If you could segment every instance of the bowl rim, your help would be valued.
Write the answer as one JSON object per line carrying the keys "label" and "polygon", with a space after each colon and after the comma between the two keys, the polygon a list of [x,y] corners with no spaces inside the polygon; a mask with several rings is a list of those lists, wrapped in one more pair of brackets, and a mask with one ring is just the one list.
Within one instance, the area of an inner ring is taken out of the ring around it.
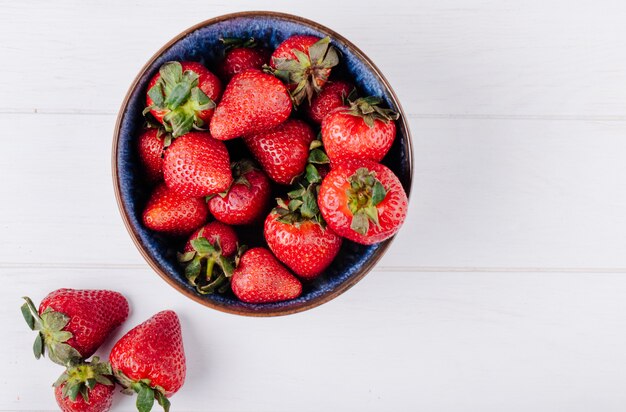
{"label": "bowl rim", "polygon": [[286,13],[270,11],[244,11],[221,15],[200,22],[184,30],[170,40],[151,56],[139,71],[130,85],[118,112],[113,135],[112,154],[112,176],[115,196],[119,211],[127,231],[136,247],[149,266],[167,283],[176,290],[201,305],[227,313],[252,317],[267,317],[294,314],[317,307],[339,296],[356,284],[371,271],[385,253],[391,244],[395,236],[380,243],[379,247],[362,267],[359,272],[339,285],[328,293],[298,305],[260,310],[248,310],[244,308],[220,304],[203,298],[189,289],[184,288],[173,279],[169,275],[148,252],[132,224],[122,200],[120,177],[118,171],[118,148],[122,121],[131,96],[141,79],[156,60],[173,45],[191,33],[204,27],[228,20],[244,17],[272,17],[306,25],[328,34],[331,38],[346,45],[375,75],[382,83],[389,93],[390,98],[400,114],[400,119],[406,132],[406,141],[409,183],[406,193],[409,200],[413,182],[413,145],[407,118],[394,90],[383,74],[369,57],[350,41],[333,30],[319,23],[299,16]]}

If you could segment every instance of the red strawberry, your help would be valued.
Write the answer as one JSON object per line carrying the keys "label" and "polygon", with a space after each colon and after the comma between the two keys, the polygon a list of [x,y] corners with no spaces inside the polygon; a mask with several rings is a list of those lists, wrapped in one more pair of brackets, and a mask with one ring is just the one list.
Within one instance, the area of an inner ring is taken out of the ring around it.
{"label": "red strawberry", "polygon": [[320,92],[330,75],[332,67],[336,66],[339,61],[338,53],[330,44],[330,37],[321,38],[308,35],[296,35],[287,39],[278,46],[272,55],[270,64],[276,75],[289,85],[295,104],[299,105],[307,97],[309,104],[314,95]]}
{"label": "red strawberry", "polygon": [[191,132],[176,139],[166,150],[163,169],[165,182],[168,188],[185,197],[201,197],[225,191],[230,185],[232,181],[229,156],[225,143],[212,138],[208,132]]}
{"label": "red strawberry", "polygon": [[229,226],[218,221],[215,221],[207,224],[194,232],[190,237],[184,248],[184,252],[192,252],[197,251],[192,244],[192,241],[202,238],[207,239],[214,247],[218,242],[223,256],[228,257],[234,256],[237,251],[238,238],[234,230]]}
{"label": "red strawberry", "polygon": [[244,136],[244,140],[250,150],[271,179],[280,184],[291,184],[294,179],[304,171],[309,154],[309,147],[315,136],[313,130],[303,121],[291,119],[271,130],[250,135]]}
{"label": "red strawberry", "polygon": [[186,235],[192,232],[206,222],[208,215],[208,209],[204,198],[190,198],[182,196],[169,189],[163,183],[155,188],[143,212],[143,223],[149,229],[173,235]]}
{"label": "red strawberry", "polygon": [[115,376],[120,384],[127,389],[138,393],[137,402],[137,407],[140,412],[148,412],[152,407],[155,399],[167,412],[170,404],[168,398],[179,390],[185,381],[186,369],[186,363],[180,323],[177,314],[169,309],[158,313],[143,323],[132,329],[115,344],[110,353],[110,362]]}
{"label": "red strawberry", "polygon": [[292,108],[290,96],[284,84],[274,76],[254,69],[249,69],[234,76],[228,85],[210,123],[210,130],[213,137],[220,140],[227,140],[248,134],[267,130],[284,122],[290,115]]}
{"label": "red strawberry", "polygon": [[249,303],[264,303],[275,302],[293,299],[301,295],[302,289],[300,281],[287,270],[266,248],[259,247],[248,250],[244,253],[232,277],[231,286],[234,293],[240,300]]}
{"label": "red strawberry", "polygon": [[155,183],[163,179],[163,161],[164,141],[163,137],[159,136],[159,129],[152,128],[146,130],[139,136],[138,143],[139,160],[143,168],[143,173],[146,179],[150,183]]}
{"label": "red strawberry", "polygon": [[394,141],[396,133],[396,127],[394,121],[398,118],[398,114],[389,109],[383,109],[378,106],[383,100],[375,97],[359,98],[344,110],[337,110],[325,117],[322,123],[322,140],[328,156],[332,162],[350,158],[364,158],[379,162],[386,155]]}
{"label": "red strawberry", "polygon": [[94,357],[92,361],[82,363],[69,367],[59,378],[54,385],[54,392],[57,403],[63,412],[106,412],[110,410],[112,403],[115,385],[111,375],[113,374],[109,363],[105,362],[99,362],[99,357]]}
{"label": "red strawberry", "polygon": [[407,197],[399,180],[390,169],[380,164],[365,159],[359,160],[354,159],[333,165],[332,169],[322,182],[318,198],[319,207],[322,214],[329,227],[339,235],[361,244],[374,244],[390,238],[398,231],[406,216],[408,205]]}
{"label": "red strawberry", "polygon": [[264,234],[269,247],[277,258],[303,279],[312,279],[321,274],[330,264],[338,253],[343,240],[329,228],[325,224],[319,216],[319,211],[315,202],[316,195],[314,185],[306,189],[302,188],[290,193],[290,201],[284,201],[278,198],[278,205],[267,217],[265,221]]}
{"label": "red strawberry", "polygon": [[234,182],[226,192],[212,197],[208,202],[209,210],[217,220],[228,224],[235,225],[253,224],[261,220],[264,214],[269,208],[271,192],[270,184],[269,180],[263,171],[257,169],[251,161],[247,160],[236,162],[232,166]]}
{"label": "red strawberry", "polygon": [[354,87],[351,83],[343,81],[338,81],[325,84],[318,95],[313,98],[311,103],[307,110],[308,116],[316,123],[321,124],[323,119],[330,113],[336,109],[342,107],[344,107],[348,97],[354,89]]}
{"label": "red strawberry", "polygon": [[143,114],[150,112],[174,137],[181,136],[194,128],[200,128],[209,122],[213,114],[216,103],[220,96],[222,89],[221,81],[200,63],[187,61],[179,62],[174,61],[163,64],[156,75],[151,79],[146,96],[147,106]]}
{"label": "red strawberry", "polygon": [[229,279],[232,275],[234,268],[234,258],[238,248],[238,239],[236,233],[231,227],[220,222],[214,221],[206,225],[194,233],[186,244],[183,253],[178,254],[178,259],[185,269],[185,276],[198,292],[204,294],[212,293],[215,291],[224,292],[228,289]]}
{"label": "red strawberry", "polygon": [[244,71],[248,69],[254,69],[261,70],[265,64],[269,62],[270,53],[268,49],[258,47],[254,39],[226,38],[222,40],[227,49],[224,58],[218,66],[218,71],[223,79],[228,81],[236,74]]}
{"label": "red strawberry", "polygon": [[127,300],[120,293],[107,290],[87,290],[59,289],[52,292],[45,297],[37,310],[29,297],[24,297],[26,303],[21,307],[22,313],[31,330],[37,330],[38,334],[33,348],[37,360],[47,351],[48,358],[56,363],[63,365],[90,357],[104,341],[112,331],[116,328],[128,317],[129,307]]}

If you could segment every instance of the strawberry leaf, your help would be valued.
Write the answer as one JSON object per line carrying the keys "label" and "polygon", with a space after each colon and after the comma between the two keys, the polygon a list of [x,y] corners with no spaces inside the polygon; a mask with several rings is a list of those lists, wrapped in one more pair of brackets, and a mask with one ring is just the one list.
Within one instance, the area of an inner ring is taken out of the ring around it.
{"label": "strawberry leaf", "polygon": [[37,359],[39,359],[43,354],[44,356],[44,350],[43,339],[41,333],[38,333],[36,337],[35,341],[33,345],[33,351],[36,358]]}
{"label": "strawberry leaf", "polygon": [[188,82],[182,82],[175,85],[170,93],[164,103],[169,109],[173,110],[179,107],[182,103],[188,99],[191,93],[191,84]]}
{"label": "strawberry leaf", "polygon": [[153,406],[155,398],[154,390],[145,384],[136,384],[140,388],[135,389],[138,394],[136,404],[136,406],[139,412],[150,412]]}
{"label": "strawberry leaf", "polygon": [[[149,89],[148,96],[152,99],[154,107],[160,108],[164,107],[165,104],[162,87],[160,82],[157,82],[154,86]],[[152,107],[147,107],[148,113]],[[143,114],[145,115],[147,113],[147,112]]]}
{"label": "strawberry leaf", "polygon": [[380,181],[376,179],[376,181],[372,189],[372,204],[375,206],[382,202],[386,196],[387,192]]}
{"label": "strawberry leaf", "polygon": [[305,179],[310,183],[318,183],[322,180],[320,175],[316,167],[312,164],[308,164],[306,167],[305,172]]}
{"label": "strawberry leaf", "polygon": [[369,226],[369,221],[367,216],[363,211],[359,211],[353,216],[351,224],[351,229],[362,235],[368,234]]}
{"label": "strawberry leaf", "polygon": [[178,62],[174,61],[170,61],[162,65],[159,71],[159,73],[165,84],[175,84],[181,81],[183,74],[182,65]]}
{"label": "strawberry leaf", "polygon": [[326,164],[330,163],[330,159],[328,157],[322,150],[318,149],[315,149],[310,152],[308,159],[309,164],[310,163],[319,164]]}
{"label": "strawberry leaf", "polygon": [[208,239],[204,237],[201,237],[194,239],[190,242],[195,251],[199,253],[199,254],[208,255],[217,253],[217,250],[214,245],[210,243]]}
{"label": "strawberry leaf", "polygon": [[170,408],[170,402],[165,395],[161,392],[157,390],[156,393],[156,399],[160,406],[161,405],[164,411],[165,412],[169,412]]}

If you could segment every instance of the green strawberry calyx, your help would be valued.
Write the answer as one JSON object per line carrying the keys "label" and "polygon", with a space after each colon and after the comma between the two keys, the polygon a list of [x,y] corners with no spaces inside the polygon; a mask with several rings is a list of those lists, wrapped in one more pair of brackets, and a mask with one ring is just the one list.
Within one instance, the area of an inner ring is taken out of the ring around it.
{"label": "green strawberry calyx", "polygon": [[[231,258],[223,256],[219,236],[212,244],[200,231],[199,237],[190,241],[193,250],[191,251],[178,254],[178,262],[184,266],[184,272],[185,276],[192,286],[196,287],[197,291],[202,294],[211,294],[216,292],[223,293],[227,291],[237,262],[237,257]],[[240,248],[238,248],[238,253],[242,253]]]}
{"label": "green strawberry calyx", "polygon": [[298,106],[306,99],[310,103],[314,95],[320,92],[322,87],[329,78],[332,67],[336,66],[339,62],[339,55],[337,51],[330,43],[330,37],[325,37],[309,47],[307,54],[297,49],[292,50],[297,59],[278,58],[272,58],[276,69],[270,71],[277,77],[287,84],[295,85],[295,88],[290,92],[295,105]]}
{"label": "green strawberry calyx", "polygon": [[353,175],[348,178],[350,186],[346,191],[348,207],[352,214],[351,229],[362,235],[366,235],[369,229],[371,222],[378,226],[380,226],[377,206],[386,198],[387,191],[382,184],[376,177],[376,173],[365,168],[359,168]]}
{"label": "green strawberry calyx", "polygon": [[144,109],[144,115],[153,110],[167,112],[163,118],[163,125],[166,131],[171,132],[174,138],[184,135],[193,129],[203,130],[204,122],[198,115],[202,111],[214,108],[216,104],[199,87],[199,78],[198,74],[190,70],[183,71],[182,66],[179,62],[173,61],[163,64],[159,70],[160,77],[154,86],[148,90],[148,95],[154,103]]}
{"label": "green strawberry calyx", "polygon": [[254,48],[259,45],[253,37],[246,38],[230,37],[225,37],[219,39],[224,46],[224,50],[226,51],[237,48]]}
{"label": "green strawberry calyx", "polygon": [[370,128],[374,126],[375,120],[379,120],[387,124],[391,121],[395,121],[399,118],[399,114],[393,110],[380,107],[383,102],[381,98],[374,96],[370,96],[368,97],[364,97],[353,100],[349,99],[349,106],[342,112],[344,113],[363,118],[364,121]]}
{"label": "green strawberry calyx", "polygon": [[113,374],[111,366],[108,362],[100,362],[99,357],[95,356],[90,362],[83,362],[67,368],[52,386],[57,387],[62,386],[62,397],[68,397],[74,403],[80,393],[85,403],[89,403],[89,391],[95,388],[97,384],[109,386],[115,386],[112,377]]}
{"label": "green strawberry calyx", "polygon": [[46,354],[50,360],[60,365],[67,366],[78,362],[82,359],[82,355],[73,347],[66,342],[74,336],[71,332],[64,330],[70,321],[70,317],[49,307],[40,314],[31,299],[27,297],[22,297],[26,301],[21,307],[22,314],[30,329],[38,332],[33,347],[34,356],[38,359]]}
{"label": "green strawberry calyx", "polygon": [[139,412],[150,412],[154,404],[155,399],[165,412],[169,412],[171,404],[165,394],[166,393],[165,389],[157,385],[152,387],[150,379],[143,379],[135,381],[126,376],[121,370],[115,370],[114,375],[116,379],[124,388],[123,393],[130,395],[136,393],[137,395],[136,406]]}
{"label": "green strawberry calyx", "polygon": [[272,212],[278,215],[275,219],[282,223],[293,225],[299,227],[302,222],[311,221],[318,224],[325,229],[325,222],[319,210],[317,199],[322,178],[318,170],[318,166],[329,164],[330,160],[323,149],[321,139],[316,139],[311,142],[309,149],[309,155],[304,173],[297,178],[297,182],[294,189],[287,193],[288,199],[276,198],[277,205]]}

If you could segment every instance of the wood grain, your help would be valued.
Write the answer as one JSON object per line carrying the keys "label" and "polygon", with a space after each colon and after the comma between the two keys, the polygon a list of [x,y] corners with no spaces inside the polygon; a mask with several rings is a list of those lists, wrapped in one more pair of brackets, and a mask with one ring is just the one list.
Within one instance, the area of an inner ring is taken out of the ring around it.
{"label": "wood grain", "polygon": [[[382,269],[447,267],[458,268],[546,268],[600,270],[626,268],[623,247],[626,243],[626,172],[623,160],[626,150],[626,122],[557,121],[446,119],[411,119],[411,127],[415,140],[415,166],[414,189],[407,221],[380,265]],[[3,203],[0,223],[5,235],[0,240],[0,264],[31,264],[75,267],[83,265],[143,265],[142,260],[125,231],[113,197],[110,170],[110,149],[114,116],[3,114],[0,120],[20,142],[4,145],[5,159],[0,165],[0,174],[6,179],[0,190],[1,198],[17,200]]]}
{"label": "wood grain", "polygon": [[492,0],[402,1],[371,2],[365,7],[354,2],[318,1],[313,8],[310,3],[272,0],[213,2],[190,0],[171,17],[169,0],[153,0],[149,4],[117,0],[107,2],[62,0],[53,2],[21,1],[0,3],[0,52],[3,57],[3,74],[0,78],[0,91],[11,97],[0,100],[0,111],[87,113],[116,113],[129,84],[145,61],[167,41],[191,25],[217,15],[248,9],[270,9],[301,15],[333,28],[364,50],[388,77],[408,113],[433,115],[506,116],[529,118],[563,118],[626,119],[626,51],[623,32],[626,4],[620,0],[595,2],[541,1]]}
{"label": "wood grain", "polygon": [[[19,296],[27,294],[38,302],[53,284],[103,288],[115,283],[131,302],[132,316],[114,336],[118,336],[160,309],[171,308],[180,313],[188,359],[188,378],[183,390],[172,398],[173,409],[185,411],[221,411],[418,410],[441,411],[463,410],[508,411],[551,410],[586,411],[597,408],[606,411],[618,411],[626,405],[623,384],[626,380],[623,323],[626,310],[626,286],[620,274],[457,273],[395,273],[391,282],[388,273],[374,271],[348,293],[316,309],[292,316],[267,319],[245,318],[211,311],[180,296],[148,270],[50,270],[14,269],[0,271],[8,286],[0,290],[0,297],[10,310],[0,312],[0,321],[7,326],[0,353],[0,363],[9,367],[12,375],[1,380],[2,410],[55,410],[50,384],[61,369],[46,360],[35,361],[29,349],[33,337],[19,317]],[[119,395],[114,410],[133,411],[132,400]],[[115,338],[99,351],[106,357]],[[160,299],[145,299],[148,294]]]}
{"label": "wood grain", "polygon": [[[189,365],[188,382],[171,401],[179,411],[353,411],[407,410],[442,411],[623,411],[626,406],[626,332],[626,213],[626,3],[619,0],[584,1],[546,0],[437,0],[368,2],[319,0],[315,3],[280,0],[187,1],[173,12],[171,1],[61,0],[53,2],[0,0],[0,143],[0,266],[3,337],[0,341],[0,411],[56,410],[50,385],[61,369],[45,361],[36,362],[29,351],[33,338],[19,315],[20,296],[28,295],[37,301],[58,287],[114,288],[131,300],[131,318],[99,352],[106,357],[114,339],[158,310],[173,308],[181,316]],[[378,268],[347,293],[315,310],[283,318],[251,319],[216,312],[189,301],[161,281],[142,260],[125,231],[112,194],[110,150],[116,112],[136,72],[161,45],[192,24],[220,14],[251,9],[271,9],[304,16],[337,30],[365,51],[387,76],[405,108],[414,138],[416,171],[408,220]],[[118,396],[113,411],[133,411],[132,399]]]}

